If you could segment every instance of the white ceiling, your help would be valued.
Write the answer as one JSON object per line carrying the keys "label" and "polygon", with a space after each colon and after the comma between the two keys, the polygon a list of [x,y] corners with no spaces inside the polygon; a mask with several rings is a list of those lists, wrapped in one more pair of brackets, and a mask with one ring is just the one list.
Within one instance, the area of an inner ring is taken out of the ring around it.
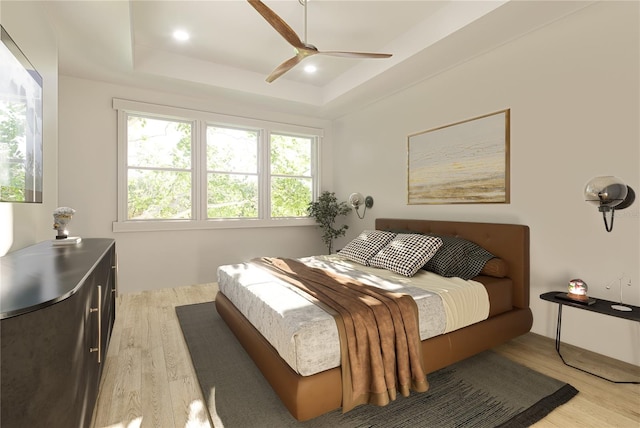
{"label": "white ceiling", "polygon": [[[314,55],[272,83],[263,80],[275,67],[294,54],[293,48],[244,0],[186,1],[50,1],[45,3],[58,37],[60,74],[130,84],[170,84],[175,88],[185,87],[206,94],[244,97],[269,103],[273,108],[334,117],[354,106],[368,103],[427,78],[593,3],[588,1],[492,1],[310,0],[307,9],[307,41],[322,50],[378,52],[394,54],[390,59],[354,59]],[[304,7],[296,0],[262,0],[276,13],[304,40]],[[192,38],[185,43],[177,43],[170,35],[178,28],[188,31]],[[319,69],[313,76],[303,72],[303,66],[311,62]]]}

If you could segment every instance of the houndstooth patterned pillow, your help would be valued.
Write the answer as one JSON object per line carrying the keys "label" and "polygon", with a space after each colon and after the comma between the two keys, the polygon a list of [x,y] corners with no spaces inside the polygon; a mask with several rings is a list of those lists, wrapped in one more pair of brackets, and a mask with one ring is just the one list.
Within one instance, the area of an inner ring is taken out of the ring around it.
{"label": "houndstooth patterned pillow", "polygon": [[370,266],[387,269],[391,271],[408,277],[412,276],[435,254],[442,244],[442,240],[437,237],[415,234],[399,234],[369,261]]}
{"label": "houndstooth patterned pillow", "polygon": [[364,230],[361,234],[346,245],[338,254],[363,265],[369,266],[369,260],[390,242],[396,235],[395,233],[375,230]]}
{"label": "houndstooth patterned pillow", "polygon": [[438,236],[444,243],[434,256],[425,265],[423,269],[431,271],[444,277],[459,277],[466,280],[473,278],[480,274],[487,261],[495,257],[492,253],[472,242],[461,238],[450,236]]}

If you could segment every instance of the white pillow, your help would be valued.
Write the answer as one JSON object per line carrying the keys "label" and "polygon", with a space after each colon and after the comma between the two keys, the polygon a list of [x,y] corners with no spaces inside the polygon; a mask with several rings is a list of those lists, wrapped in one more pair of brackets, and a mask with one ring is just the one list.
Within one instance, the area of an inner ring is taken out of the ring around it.
{"label": "white pillow", "polygon": [[429,236],[418,234],[398,234],[379,252],[369,260],[369,265],[373,267],[383,268],[402,275],[410,277],[414,275],[437,251],[441,247],[443,242],[439,237]]}
{"label": "white pillow", "polygon": [[342,249],[338,253],[338,254],[363,265],[369,266],[369,260],[390,242],[396,235],[395,233],[376,230],[365,230],[356,238],[351,241]]}

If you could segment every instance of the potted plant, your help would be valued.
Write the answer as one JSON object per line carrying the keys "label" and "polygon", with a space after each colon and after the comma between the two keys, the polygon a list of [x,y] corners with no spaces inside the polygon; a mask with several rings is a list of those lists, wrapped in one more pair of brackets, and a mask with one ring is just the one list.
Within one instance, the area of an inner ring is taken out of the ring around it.
{"label": "potted plant", "polygon": [[344,202],[338,202],[333,192],[325,191],[319,196],[317,201],[309,203],[307,209],[308,215],[315,219],[322,231],[322,240],[327,247],[330,255],[332,252],[334,239],[345,235],[348,225],[343,225],[337,228],[334,225],[337,217],[345,215],[349,213],[352,209]]}

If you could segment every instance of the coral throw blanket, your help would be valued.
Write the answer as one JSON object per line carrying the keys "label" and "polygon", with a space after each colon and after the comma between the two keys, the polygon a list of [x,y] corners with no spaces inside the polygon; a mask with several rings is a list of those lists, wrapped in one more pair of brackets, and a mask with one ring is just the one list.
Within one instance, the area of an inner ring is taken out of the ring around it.
{"label": "coral throw blanket", "polygon": [[251,261],[256,265],[266,269],[279,278],[304,292],[305,296],[334,316],[340,336],[343,398],[342,409],[346,412],[361,404],[368,403],[383,406],[394,400],[398,392],[407,397],[411,390],[424,393],[429,387],[423,367],[418,322],[418,311],[414,299],[407,295],[364,284],[351,278],[308,266],[298,260],[279,258],[259,258]]}

